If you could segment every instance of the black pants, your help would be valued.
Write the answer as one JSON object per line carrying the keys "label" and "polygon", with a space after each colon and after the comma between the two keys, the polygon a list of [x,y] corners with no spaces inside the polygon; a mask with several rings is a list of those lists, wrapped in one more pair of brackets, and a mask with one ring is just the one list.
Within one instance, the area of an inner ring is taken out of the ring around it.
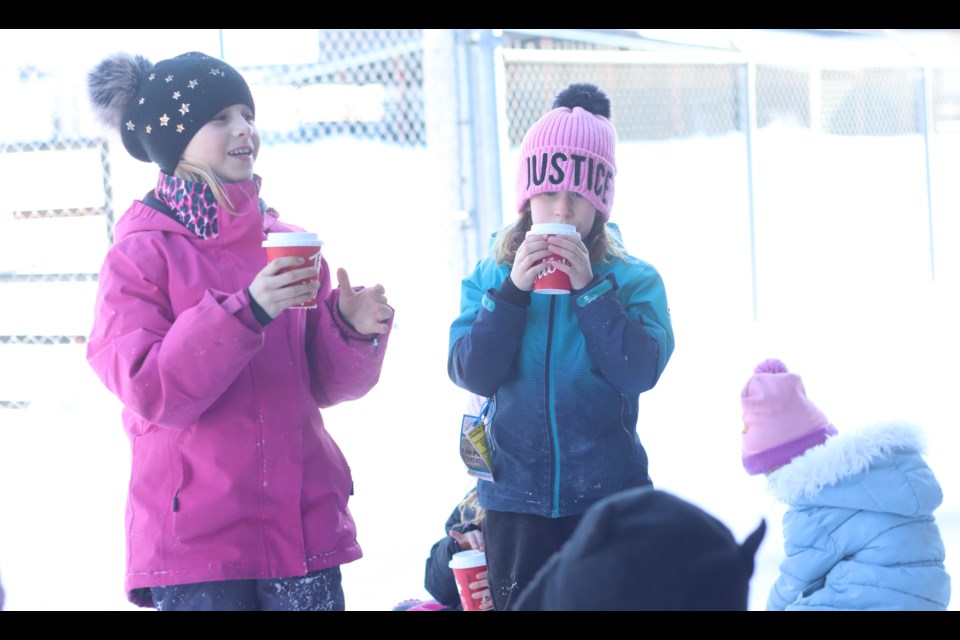
{"label": "black pants", "polygon": [[345,611],[345,604],[339,566],[312,572],[306,576],[268,579],[232,580],[197,583],[150,588],[156,608],[160,611]]}
{"label": "black pants", "polygon": [[520,513],[491,511],[487,509],[483,527],[489,582],[496,612],[509,610],[523,589],[530,583],[537,572],[546,562],[571,536],[582,515],[559,518],[550,518]]}

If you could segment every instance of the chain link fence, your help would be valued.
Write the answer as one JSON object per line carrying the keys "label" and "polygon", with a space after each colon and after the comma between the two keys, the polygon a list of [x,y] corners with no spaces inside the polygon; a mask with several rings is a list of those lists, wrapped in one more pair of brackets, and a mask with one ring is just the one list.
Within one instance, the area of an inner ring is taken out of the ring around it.
{"label": "chain link fence", "polygon": [[423,89],[423,59],[422,30],[354,30],[320,30],[318,35],[319,61],[315,63],[244,68],[243,73],[254,88],[260,110],[270,113],[270,120],[261,133],[264,144],[309,144],[332,137],[345,136],[408,146],[422,146],[426,144]]}
{"label": "chain link fence", "polygon": [[[571,82],[595,82],[609,93],[618,137],[618,190],[612,220],[620,223],[628,249],[658,266],[673,291],[697,291],[697,296],[673,299],[696,318],[721,312],[749,319],[801,319],[819,314],[864,315],[897,305],[898,292],[919,290],[935,282],[943,290],[960,282],[960,227],[956,213],[960,195],[950,174],[960,151],[958,120],[960,68],[920,66],[906,57],[877,68],[838,59],[833,66],[773,54],[770,61],[726,52],[619,51],[595,45],[572,51],[549,40],[520,37],[508,42],[503,54],[506,140],[514,151],[528,127],[549,108],[557,89]],[[510,202],[512,159],[504,165],[505,208]]]}
{"label": "chain link fence", "polygon": [[[416,250],[387,263],[401,297],[423,286],[424,273],[443,272],[439,288],[452,289],[477,256],[463,239],[486,215],[498,223],[511,218],[517,147],[526,129],[549,108],[556,91],[571,82],[595,82],[609,93],[620,141],[616,220],[631,251],[657,265],[669,278],[671,290],[700,292],[689,313],[722,307],[742,316],[802,314],[821,304],[848,310],[852,304],[884,295],[879,286],[920,286],[931,281],[960,283],[960,191],[952,174],[960,153],[960,67],[918,66],[914,60],[882,67],[770,62],[721,51],[642,51],[584,40],[513,35],[508,31],[493,41],[500,95],[461,97],[472,72],[464,61],[465,31],[435,47],[431,30],[317,30],[316,61],[237,65],[253,87],[263,145],[258,165],[270,203],[303,226],[319,227],[336,262],[361,255],[360,281],[377,280],[371,256],[396,253],[396,242],[412,242],[423,222],[437,229],[445,255]],[[0,63],[0,78],[14,110],[0,128],[0,299],[0,408],[29,406],[33,381],[23,371],[62,371],[63,352],[78,363],[89,330],[100,262],[111,241],[114,219],[155,180],[154,168],[131,161],[120,144],[98,129],[87,107],[83,75],[46,65]],[[479,212],[462,189],[471,179],[469,140],[481,109],[496,111],[501,134],[502,210]],[[809,304],[824,282],[844,280],[851,297]],[[424,212],[419,221],[398,207],[398,198]],[[440,65],[451,67],[451,82],[437,80]],[[430,202],[443,184],[442,203]],[[453,119],[453,129],[436,126]]]}

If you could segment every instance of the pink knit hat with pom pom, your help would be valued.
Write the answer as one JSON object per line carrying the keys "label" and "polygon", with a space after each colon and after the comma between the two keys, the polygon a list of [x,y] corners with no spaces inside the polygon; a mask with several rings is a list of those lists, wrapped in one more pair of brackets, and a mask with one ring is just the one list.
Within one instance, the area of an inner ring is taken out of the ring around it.
{"label": "pink knit hat with pom pom", "polygon": [[745,469],[752,475],[769,472],[786,464],[809,449],[824,443],[828,437],[836,435],[837,431],[820,410],[808,400],[801,378],[795,374],[789,372],[782,361],[775,359],[768,359],[758,365],[741,393],[744,428],[742,438],[742,458]]}
{"label": "pink knit hat with pom pom", "polygon": [[589,83],[574,83],[559,92],[553,101],[553,108],[532,125],[525,135],[521,144],[516,185],[517,211],[522,213],[528,201],[536,195],[548,192],[569,191],[575,192],[590,201],[605,221],[609,220],[614,200],[616,167],[615,154],[617,135],[611,120],[611,104],[608,95],[597,86]]}

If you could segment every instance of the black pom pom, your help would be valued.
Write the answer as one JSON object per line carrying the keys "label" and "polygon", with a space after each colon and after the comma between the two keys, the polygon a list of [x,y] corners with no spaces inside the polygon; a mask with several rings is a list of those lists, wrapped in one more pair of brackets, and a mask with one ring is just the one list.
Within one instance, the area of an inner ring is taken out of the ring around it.
{"label": "black pom pom", "polygon": [[605,92],[595,85],[587,83],[576,83],[570,85],[558,93],[554,100],[552,108],[565,107],[569,108],[580,107],[592,113],[609,119],[611,112],[611,103]]}
{"label": "black pom pom", "polygon": [[142,78],[153,65],[148,59],[139,55],[134,56],[126,53],[118,53],[107,57],[95,66],[88,74],[88,91],[94,113],[98,119],[111,129],[119,130],[125,108],[135,94]]}

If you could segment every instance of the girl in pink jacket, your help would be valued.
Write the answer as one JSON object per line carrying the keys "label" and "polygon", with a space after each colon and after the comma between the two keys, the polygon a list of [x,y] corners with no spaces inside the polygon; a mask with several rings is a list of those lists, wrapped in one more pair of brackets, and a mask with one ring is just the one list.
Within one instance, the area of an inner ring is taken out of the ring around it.
{"label": "girl in pink jacket", "polygon": [[[102,266],[87,359],[100,379],[123,403],[123,423],[131,444],[132,465],[126,513],[126,591],[132,603],[161,610],[344,610],[340,565],[362,557],[348,503],[352,490],[351,472],[342,453],[326,429],[319,409],[364,396],[378,381],[394,316],[382,286],[352,288],[346,270],[338,269],[336,287],[321,255],[319,281],[294,284],[317,273],[298,258],[284,256],[267,263],[262,244],[270,233],[302,230],[284,223],[259,197],[261,178],[252,172],[260,148],[253,97],[242,75],[222,61],[196,52],[153,63],[140,56],[117,54],[102,60],[87,76],[91,101],[100,119],[120,133],[125,149],[139,160],[158,164],[157,186],[130,207],[116,225],[113,243]],[[317,296],[315,309],[289,308]]]}

